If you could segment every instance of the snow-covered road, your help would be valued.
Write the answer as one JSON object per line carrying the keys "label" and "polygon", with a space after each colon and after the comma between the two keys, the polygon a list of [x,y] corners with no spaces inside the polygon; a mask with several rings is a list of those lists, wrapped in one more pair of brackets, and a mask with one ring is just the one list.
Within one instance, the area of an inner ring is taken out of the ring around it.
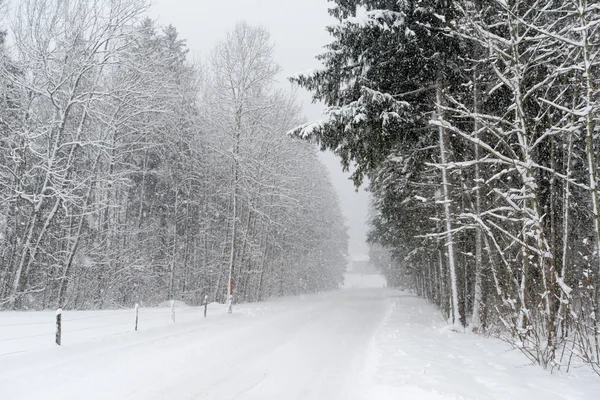
{"label": "snow-covered road", "polygon": [[[233,315],[218,314],[203,320],[198,309],[190,309],[184,320],[135,332],[118,333],[91,340],[69,343],[77,333],[65,336],[67,344],[0,356],[0,399],[212,399],[216,400],[239,399],[285,400],[300,399],[344,400],[349,399],[387,400],[396,399],[591,399],[600,387],[600,378],[588,375],[552,375],[538,367],[526,366],[527,360],[500,341],[448,331],[436,310],[424,301],[411,295],[380,287],[376,288],[353,288],[332,293],[276,300],[264,303],[237,306]],[[4,319],[0,313],[0,327]]]}
{"label": "snow-covered road", "polygon": [[329,294],[309,296],[259,305],[239,306],[233,315],[210,318],[143,331],[103,338],[98,341],[4,357],[0,361],[0,398],[13,399],[108,399],[347,399],[363,391],[366,350],[386,311],[386,292],[379,289],[365,290],[350,290]]}

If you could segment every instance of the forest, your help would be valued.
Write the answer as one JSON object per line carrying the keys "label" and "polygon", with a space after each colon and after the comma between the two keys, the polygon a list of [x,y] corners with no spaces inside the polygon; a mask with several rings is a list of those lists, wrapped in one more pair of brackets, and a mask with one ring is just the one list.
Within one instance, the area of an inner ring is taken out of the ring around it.
{"label": "forest", "polygon": [[[552,369],[583,362],[600,372],[600,198],[598,193],[600,158],[600,3],[593,0],[329,0],[330,26],[323,26],[332,41],[317,55],[321,68],[290,77],[290,89],[277,80],[281,70],[274,57],[274,44],[267,29],[239,21],[202,60],[192,60],[176,27],[151,20],[147,0],[20,0],[9,11],[5,0],[0,2],[0,60],[0,310],[99,309],[155,305],[171,299],[198,306],[203,300],[236,303],[335,289],[343,281],[349,242],[342,212],[325,168],[316,157],[318,148],[336,153],[357,187],[367,187],[372,196],[369,239],[371,260],[385,276],[389,286],[411,290],[434,303],[455,330],[501,337],[539,364]],[[302,88],[327,107],[321,121],[305,121],[296,93]]]}
{"label": "forest", "polygon": [[[143,0],[25,0],[12,3],[9,18],[2,18],[0,41],[0,309],[88,309],[132,307],[135,302],[149,307],[171,298],[196,306],[205,300],[236,303],[337,288],[346,269],[347,237],[344,221],[326,170],[318,160],[315,146],[285,134],[304,120],[293,89],[282,89],[277,79],[280,69],[273,57],[273,43],[266,29],[232,21],[231,30],[202,61],[190,61],[185,41],[173,26],[162,26],[148,17],[150,4]],[[0,1],[0,12],[9,14],[6,2]]]}
{"label": "forest", "polygon": [[553,369],[581,361],[600,371],[599,303],[600,299],[600,200],[598,194],[600,114],[600,2],[585,0],[331,0],[329,13],[337,21],[326,28],[332,41],[318,57],[322,68],[290,78],[328,106],[324,118],[291,130],[291,135],[315,142],[339,155],[358,187],[366,182],[373,196],[370,223],[371,261],[376,263],[391,285],[412,289],[436,304],[459,332],[466,327],[471,331],[501,337],[528,355],[531,360]]}

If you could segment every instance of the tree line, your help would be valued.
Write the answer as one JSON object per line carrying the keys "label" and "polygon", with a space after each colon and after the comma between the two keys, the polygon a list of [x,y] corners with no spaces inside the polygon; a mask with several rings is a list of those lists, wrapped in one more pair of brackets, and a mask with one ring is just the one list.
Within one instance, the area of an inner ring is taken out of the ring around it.
{"label": "tree line", "polygon": [[290,131],[295,136],[313,140],[341,156],[344,168],[356,164],[353,177],[357,186],[368,176],[373,199],[370,226],[371,258],[385,274],[390,284],[410,287],[439,306],[454,325],[504,337],[538,363],[554,368],[581,361],[600,371],[599,303],[600,299],[600,201],[598,195],[600,112],[600,4],[589,0],[367,0],[333,0],[329,12],[337,21],[327,28],[333,40],[319,57],[323,68],[292,78],[328,106],[325,118]]}
{"label": "tree line", "polygon": [[188,61],[186,44],[173,26],[162,26],[148,18],[149,4],[143,0],[23,0],[16,3],[0,39],[0,308],[17,309],[122,307],[138,302],[151,305],[170,298],[197,304],[204,300],[224,302],[230,293],[234,302],[259,301],[271,296],[311,292],[338,287],[346,265],[347,239],[343,218],[324,166],[318,161],[315,147],[284,134],[303,120],[293,91],[278,89],[276,77],[280,70],[273,57],[273,46],[267,30],[239,22],[201,64]]}

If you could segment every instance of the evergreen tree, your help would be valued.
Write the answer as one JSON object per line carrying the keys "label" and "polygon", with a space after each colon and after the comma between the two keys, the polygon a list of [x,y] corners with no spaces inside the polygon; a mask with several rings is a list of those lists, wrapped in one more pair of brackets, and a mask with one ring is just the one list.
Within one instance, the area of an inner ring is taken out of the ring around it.
{"label": "evergreen tree", "polygon": [[[385,223],[375,223],[378,231],[374,236],[392,236],[396,223],[410,236],[409,226],[403,218],[409,215],[405,200],[410,199],[410,182],[432,179],[420,176],[432,174],[425,165],[436,157],[435,144],[439,145],[441,163],[445,163],[449,144],[443,129],[433,129],[428,125],[433,113],[439,113],[443,93],[459,86],[464,80],[460,66],[467,49],[462,40],[452,34],[452,28],[457,25],[458,11],[452,1],[340,1],[329,11],[340,23],[328,28],[333,38],[325,53],[319,56],[324,68],[308,75],[298,76],[292,80],[313,92],[314,101],[324,101],[327,106],[327,119],[299,127],[292,134],[319,142],[322,148],[332,150],[341,157],[343,167],[347,169],[355,162],[356,168],[352,176],[356,185],[360,185],[365,175],[372,175],[376,196],[394,198],[392,207],[382,213]],[[450,207],[449,179],[442,168],[442,184],[447,225],[438,231],[447,232],[447,259],[452,280],[453,316],[455,322],[461,320],[457,293]],[[406,189],[402,192],[390,182],[404,181]],[[416,212],[422,212],[435,210],[425,208]]]}
{"label": "evergreen tree", "polygon": [[[300,126],[290,133],[314,141],[340,155],[345,169],[356,163],[353,179],[357,185],[368,175],[373,196],[370,241],[383,272],[392,284],[411,287],[438,304],[455,323],[459,321],[475,330],[494,330],[509,333],[516,346],[541,365],[560,365],[565,353],[584,354],[585,361],[597,366],[597,331],[594,320],[598,312],[598,206],[597,148],[592,140],[597,131],[598,40],[599,28],[596,5],[586,1],[412,1],[336,1],[330,12],[339,22],[328,29],[334,39],[320,57],[323,69],[291,79],[313,92],[314,99],[327,104],[325,119]],[[577,339],[577,350],[566,348]]]}

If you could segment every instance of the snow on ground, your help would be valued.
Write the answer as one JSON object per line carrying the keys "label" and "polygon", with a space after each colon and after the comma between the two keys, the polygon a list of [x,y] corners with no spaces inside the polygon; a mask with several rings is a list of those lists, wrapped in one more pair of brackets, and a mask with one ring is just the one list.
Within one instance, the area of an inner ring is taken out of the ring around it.
{"label": "snow on ground", "polygon": [[[0,357],[0,399],[15,399],[264,399],[327,399],[346,398],[357,391],[366,355],[365,346],[373,336],[385,312],[385,297],[378,292],[360,291],[340,291],[340,292],[290,298],[258,304],[235,307],[233,315],[217,315],[202,319],[197,309],[196,318],[147,329],[77,343],[73,341],[77,332],[72,332],[70,341],[64,336],[64,345],[7,355]],[[4,317],[0,314],[0,324],[4,324]]]}
{"label": "snow on ground", "polygon": [[[169,308],[140,309],[140,331],[133,332],[133,310],[81,312],[64,312],[65,328],[62,347],[53,345],[53,324],[45,325],[54,312],[0,312],[0,399],[223,399],[260,400],[327,399],[403,400],[492,399],[592,399],[600,392],[600,378],[583,371],[568,375],[552,375],[538,367],[528,366],[525,358],[500,341],[446,330],[438,311],[424,301],[408,294],[382,287],[384,282],[371,277],[351,276],[346,283],[353,288],[337,292],[289,298],[234,307],[234,315],[226,315],[224,306],[210,305],[208,318],[202,318],[202,308],[187,307],[176,310],[176,323],[171,323]],[[15,336],[43,336],[1,341]]]}
{"label": "snow on ground", "polygon": [[382,326],[373,339],[368,367],[372,382],[367,399],[387,400],[396,399],[442,400],[457,399],[482,400],[590,400],[600,395],[600,378],[589,370],[580,370],[567,374],[556,372],[552,374],[538,366],[530,365],[526,357],[502,341],[472,334],[458,333],[450,330],[435,307],[411,294],[399,292],[387,296],[390,305]]}
{"label": "snow on ground", "polygon": [[[19,353],[23,353],[46,349],[52,349],[56,347],[54,342],[56,311],[0,312],[0,363],[3,356]],[[62,316],[62,340],[65,345],[70,345],[89,342],[134,331],[135,327],[135,316],[134,309],[123,309],[121,310],[86,311],[74,311],[64,310]],[[165,302],[165,307],[149,308],[139,308],[138,330],[143,331],[172,324],[170,302]],[[176,322],[187,322],[199,320],[203,315],[203,308],[186,307],[183,303],[177,303],[175,309],[175,316]],[[226,306],[214,303],[209,305],[208,312],[209,316],[226,314]]]}
{"label": "snow on ground", "polygon": [[344,281],[342,287],[346,289],[355,288],[381,288],[387,286],[385,278],[381,275],[375,274],[346,273]]}

